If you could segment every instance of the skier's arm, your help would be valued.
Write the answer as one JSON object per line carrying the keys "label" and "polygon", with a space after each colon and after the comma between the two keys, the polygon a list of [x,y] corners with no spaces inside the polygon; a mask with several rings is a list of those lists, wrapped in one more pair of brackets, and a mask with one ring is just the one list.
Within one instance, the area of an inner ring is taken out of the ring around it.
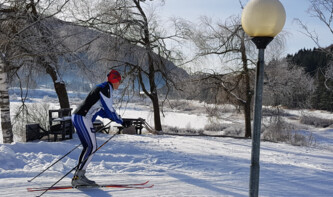
{"label": "skier's arm", "polygon": [[102,104],[106,117],[112,120],[113,121],[117,122],[119,124],[123,124],[123,120],[120,117],[116,112],[112,105],[112,98],[105,97],[103,93],[100,93],[100,100]]}

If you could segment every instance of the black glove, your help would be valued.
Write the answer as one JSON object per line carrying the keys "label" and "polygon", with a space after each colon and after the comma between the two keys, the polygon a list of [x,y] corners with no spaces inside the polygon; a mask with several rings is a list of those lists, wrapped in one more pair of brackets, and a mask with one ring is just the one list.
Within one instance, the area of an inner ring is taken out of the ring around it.
{"label": "black glove", "polygon": [[129,128],[127,127],[131,126],[131,121],[123,121],[122,127],[123,126],[125,128]]}

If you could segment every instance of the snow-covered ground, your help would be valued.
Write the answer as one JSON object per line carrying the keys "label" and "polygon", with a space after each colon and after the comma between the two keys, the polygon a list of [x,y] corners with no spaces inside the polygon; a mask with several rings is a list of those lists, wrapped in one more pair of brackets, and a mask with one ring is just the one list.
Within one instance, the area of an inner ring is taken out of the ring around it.
{"label": "snow-covered ground", "polygon": [[[146,133],[142,135],[117,135],[112,140],[96,153],[87,171],[87,177],[92,179],[99,183],[134,183],[149,180],[155,187],[147,189],[92,189],[53,191],[49,191],[43,196],[115,196],[180,196],[248,196],[251,150],[251,139],[238,139],[226,137],[190,136],[154,135]],[[333,151],[331,147],[333,143],[333,128],[311,129],[317,142],[315,147],[306,147],[294,146],[282,143],[261,142],[260,162],[260,196],[291,196],[295,197],[314,196],[333,196]],[[78,144],[80,143],[75,133],[73,140],[57,142],[50,142],[38,141],[25,143],[21,142],[10,144],[0,144],[0,196],[36,196],[41,192],[27,192],[26,187],[32,187],[49,186],[75,166],[81,149],[76,150],[32,182],[26,182],[36,175]],[[202,113],[198,115],[169,110],[165,113],[166,117],[162,121],[164,125],[202,129],[209,119]],[[148,108],[131,105],[126,111],[122,113],[123,117],[141,117],[152,123],[152,114]],[[111,136],[100,132],[97,136],[98,144],[101,144]],[[58,185],[69,185],[72,174],[61,181]],[[332,119],[332,113],[324,113],[327,117]]]}

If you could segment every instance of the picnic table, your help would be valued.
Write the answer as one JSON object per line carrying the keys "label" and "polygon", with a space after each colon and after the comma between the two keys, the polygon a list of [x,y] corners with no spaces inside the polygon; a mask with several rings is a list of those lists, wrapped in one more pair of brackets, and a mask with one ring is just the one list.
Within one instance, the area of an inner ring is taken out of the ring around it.
{"label": "picnic table", "polygon": [[[141,135],[142,133],[143,125],[145,121],[144,119],[140,118],[134,119],[136,118],[123,118],[123,122],[126,122],[128,126],[132,126],[133,125],[135,129],[135,134]],[[123,126],[117,126],[119,133],[125,134],[126,133]]]}

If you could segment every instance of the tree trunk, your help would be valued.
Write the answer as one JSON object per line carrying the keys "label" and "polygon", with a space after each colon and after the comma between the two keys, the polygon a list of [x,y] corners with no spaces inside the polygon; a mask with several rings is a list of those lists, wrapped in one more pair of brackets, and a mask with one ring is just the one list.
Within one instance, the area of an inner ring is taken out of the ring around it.
{"label": "tree trunk", "polygon": [[245,127],[245,137],[249,138],[250,136],[251,138],[251,110],[252,92],[250,84],[250,73],[248,67],[245,43],[244,40],[245,36],[245,32],[243,32],[243,36],[241,40],[241,48],[240,46],[242,60],[243,64],[243,73],[245,80],[245,89],[246,99],[244,104],[243,102],[244,107]]}
{"label": "tree trunk", "polygon": [[155,129],[157,132],[162,131],[162,128],[160,115],[159,102],[157,94],[156,94],[152,95],[153,110],[154,112],[154,119]]}
{"label": "tree trunk", "polygon": [[252,95],[253,95],[252,92],[250,84],[250,74],[246,64],[244,69],[245,75],[246,96],[246,100],[244,104],[244,108],[245,124],[245,137],[250,138],[251,136],[251,113]]}
{"label": "tree trunk", "polygon": [[244,109],[245,125],[245,136],[246,138],[250,138],[251,136],[251,101],[249,104],[248,102],[244,105]]}
{"label": "tree trunk", "polygon": [[70,108],[69,100],[67,92],[65,83],[63,81],[59,82],[55,82],[54,80],[54,84],[55,90],[57,94],[60,105],[60,108]]}
{"label": "tree trunk", "polygon": [[161,123],[160,112],[159,100],[158,98],[157,89],[155,81],[155,74],[153,61],[151,55],[152,54],[148,54],[149,69],[149,73],[150,91],[150,97],[152,101],[153,104],[154,118],[155,129],[157,132],[162,131],[162,127]]}
{"label": "tree trunk", "polygon": [[46,63],[43,63],[45,68],[46,68],[46,72],[50,75],[54,84],[54,86],[56,93],[58,97],[59,103],[61,108],[70,108],[69,100],[65,84],[63,81],[59,81],[57,74],[54,68]]}
{"label": "tree trunk", "polygon": [[13,135],[11,122],[10,115],[10,106],[8,90],[8,84],[7,73],[5,69],[5,65],[3,60],[1,56],[0,58],[0,102],[1,124],[0,129],[2,132],[3,139],[3,143],[12,143],[13,141]]}

